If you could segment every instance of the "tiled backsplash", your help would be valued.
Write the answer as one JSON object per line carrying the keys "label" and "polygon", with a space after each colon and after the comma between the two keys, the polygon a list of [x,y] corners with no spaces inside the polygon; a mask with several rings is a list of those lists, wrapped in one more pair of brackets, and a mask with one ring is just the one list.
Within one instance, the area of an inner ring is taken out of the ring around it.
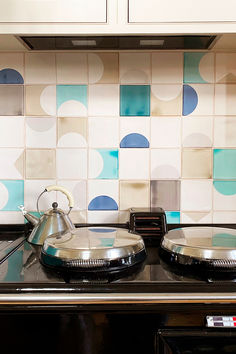
{"label": "tiled backsplash", "polygon": [[[128,218],[128,208],[134,207],[160,206],[164,208],[170,223],[236,223],[236,53],[154,52],[59,53],[45,53],[0,53],[0,223],[20,223],[24,221],[18,206],[23,203],[29,211],[36,211],[36,198],[46,185],[59,184],[71,191],[75,199],[73,222],[125,222]],[[40,203],[41,210],[48,209],[53,201],[57,200],[63,210],[67,208],[66,198],[62,193],[51,192],[44,195]]]}

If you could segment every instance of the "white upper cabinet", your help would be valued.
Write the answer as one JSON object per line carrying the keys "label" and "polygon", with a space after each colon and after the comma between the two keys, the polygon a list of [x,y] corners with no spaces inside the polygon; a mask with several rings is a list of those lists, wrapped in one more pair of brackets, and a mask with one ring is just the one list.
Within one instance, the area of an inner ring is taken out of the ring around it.
{"label": "white upper cabinet", "polygon": [[58,23],[62,22],[69,23],[106,23],[107,19],[106,17],[107,11],[106,0],[0,0],[0,23],[31,23],[35,22],[42,23]]}
{"label": "white upper cabinet", "polygon": [[174,23],[205,22],[227,22],[236,21],[236,0],[164,0],[129,0],[129,12],[128,19],[129,23]]}

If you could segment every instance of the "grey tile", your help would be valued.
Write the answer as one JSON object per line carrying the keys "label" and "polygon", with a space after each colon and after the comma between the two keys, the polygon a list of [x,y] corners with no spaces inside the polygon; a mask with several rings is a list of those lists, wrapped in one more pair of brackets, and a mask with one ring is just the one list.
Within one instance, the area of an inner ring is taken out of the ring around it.
{"label": "grey tile", "polygon": [[151,183],[151,207],[161,207],[165,210],[168,211],[176,211],[180,210],[180,181],[178,180],[152,180]]}
{"label": "grey tile", "polygon": [[1,85],[0,88],[0,115],[7,116],[14,116],[23,115],[24,90],[24,89],[23,85]]}

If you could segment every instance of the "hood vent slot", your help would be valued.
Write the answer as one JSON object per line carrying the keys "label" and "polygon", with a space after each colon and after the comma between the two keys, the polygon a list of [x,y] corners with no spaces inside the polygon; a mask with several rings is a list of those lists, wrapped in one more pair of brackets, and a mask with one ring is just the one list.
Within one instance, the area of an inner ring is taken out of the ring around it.
{"label": "hood vent slot", "polygon": [[204,50],[208,49],[217,36],[203,35],[197,35],[185,36],[181,36],[21,36],[20,38],[30,50],[131,50],[129,49],[138,50],[183,50]]}

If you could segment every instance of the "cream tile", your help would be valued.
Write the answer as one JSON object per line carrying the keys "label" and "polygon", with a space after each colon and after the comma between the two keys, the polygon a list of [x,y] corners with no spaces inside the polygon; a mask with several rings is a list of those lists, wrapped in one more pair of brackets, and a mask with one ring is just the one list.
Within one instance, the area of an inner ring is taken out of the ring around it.
{"label": "cream tile", "polygon": [[188,212],[184,213],[181,213],[181,223],[197,224],[212,223],[212,212]]}
{"label": "cream tile", "polygon": [[0,60],[0,84],[23,84],[24,82],[24,54],[22,53],[2,53],[1,51]]}
{"label": "cream tile", "polygon": [[150,161],[149,154],[149,149],[144,149],[127,148],[125,149],[120,149],[119,172],[119,177],[120,179],[131,180],[129,179],[136,180],[146,180],[150,178],[149,171],[149,159]]}
{"label": "cream tile", "polygon": [[19,116],[23,115],[24,105],[24,86],[22,85],[0,85],[0,116]]}
{"label": "cream tile", "polygon": [[82,84],[88,82],[87,59],[87,54],[83,53],[56,53],[56,63],[57,79],[57,83],[62,84]]}
{"label": "cream tile", "polygon": [[95,83],[100,84],[104,83],[111,84],[118,83],[119,81],[119,72],[118,53],[89,53],[88,56],[89,78],[89,83]]}
{"label": "cream tile", "polygon": [[236,147],[236,117],[215,117],[214,122],[214,147],[218,147],[222,148],[227,147]]}
{"label": "cream tile", "polygon": [[211,117],[198,117],[188,116],[186,117],[182,117],[182,143],[184,147],[211,147],[213,138],[212,139],[213,131],[213,118]]}
{"label": "cream tile", "polygon": [[0,178],[5,179],[22,179],[24,176],[24,149],[10,148],[1,148],[0,151]]}
{"label": "cream tile", "polygon": [[200,211],[202,212],[207,211],[211,211],[212,207],[212,180],[181,180],[181,211]]}
{"label": "cream tile", "polygon": [[152,53],[152,83],[161,83],[159,84],[167,83],[174,84],[183,82],[183,53],[177,53],[171,52],[173,53]]}
{"label": "cream tile", "polygon": [[169,116],[175,115],[177,116],[181,115],[182,105],[182,85],[152,85],[151,88],[151,115],[154,116],[160,116],[164,115]]}
{"label": "cream tile", "polygon": [[138,84],[142,84],[149,83],[150,81],[151,70],[150,55],[149,53],[120,53],[119,60],[120,58],[120,82],[122,83],[129,84],[129,83],[133,84],[137,83]]}
{"label": "cream tile", "polygon": [[53,53],[26,53],[25,56],[25,80],[26,84],[55,84],[56,82],[55,54]]}
{"label": "cream tile", "polygon": [[180,117],[152,117],[151,120],[151,147],[153,148],[157,148],[180,147],[181,141],[181,121]]}
{"label": "cream tile", "polygon": [[57,177],[60,179],[86,179],[87,177],[87,150],[85,149],[59,149],[58,147],[57,152]]}
{"label": "cream tile", "polygon": [[88,119],[89,133],[89,146],[93,148],[112,147],[118,147],[119,145],[119,118],[117,117],[110,117],[106,118],[100,117],[92,117]]}
{"label": "cream tile", "polygon": [[216,53],[216,82],[219,83],[236,83],[236,54],[234,53]]}
{"label": "cream tile", "polygon": [[225,224],[229,224],[230,223],[234,224],[236,219],[236,211],[232,210],[234,211],[214,211],[213,214],[213,223]]}
{"label": "cream tile", "polygon": [[26,149],[26,179],[52,179],[56,177],[55,151],[54,149],[47,149],[43,150],[37,149],[33,150],[30,149]]}
{"label": "cream tile", "polygon": [[32,148],[55,148],[56,146],[56,118],[51,117],[49,118],[41,118],[43,117],[38,118],[34,117],[35,118],[26,118],[26,146]]}
{"label": "cream tile", "polygon": [[89,85],[89,93],[88,97],[89,103],[89,116],[119,116],[119,85],[101,84],[95,85]]}
{"label": "cream tile", "polygon": [[30,86],[30,85],[25,87],[25,114],[28,116],[55,116],[56,114],[56,86],[52,85],[48,86],[42,85],[34,85]]}
{"label": "cream tile", "polygon": [[[24,197],[25,202],[24,203],[25,208],[30,211],[37,211],[37,199],[47,186],[52,185],[57,185],[56,180],[50,180],[25,180]],[[40,197],[39,204],[39,210],[41,211],[45,211],[51,208],[52,203],[56,201],[56,192],[52,191],[53,192],[45,193]]]}
{"label": "cream tile", "polygon": [[24,118],[22,117],[0,117],[0,147],[24,147]]}
{"label": "cream tile", "polygon": [[62,117],[64,118],[58,118],[58,147],[86,147],[87,145],[87,118],[72,118],[68,117],[66,118]]}
{"label": "cream tile", "polygon": [[132,207],[137,208],[148,208],[150,204],[150,185],[149,181],[120,181],[120,210],[126,210]]}
{"label": "cream tile", "polygon": [[203,178],[208,179],[212,178],[212,150],[210,149],[183,149],[182,152],[182,177],[185,178]]}
{"label": "cream tile", "polygon": [[113,223],[118,223],[119,213],[120,212],[114,211],[107,211],[101,210],[103,211],[88,211],[88,223],[97,223],[95,224],[104,223],[108,223],[106,224]]}
{"label": "cream tile", "polygon": [[151,149],[151,178],[153,179],[160,178],[158,179],[167,178],[171,178],[175,179],[180,177],[181,163],[181,153],[180,149]]}
{"label": "cream tile", "polygon": [[218,84],[220,85],[215,85],[215,115],[236,115],[236,103],[235,99],[236,93],[236,85],[232,84],[226,85],[222,84]]}
{"label": "cream tile", "polygon": [[24,222],[24,215],[23,217],[21,210],[20,212],[10,211],[1,211],[0,214],[0,223],[3,224],[23,224]]}
{"label": "cream tile", "polygon": [[[75,211],[81,210],[80,211],[87,209],[87,181],[85,180],[76,180],[72,181],[64,180],[59,180],[58,183],[60,185],[67,189],[72,195],[74,199],[74,206],[72,210]],[[57,195],[57,201],[59,205],[59,207],[65,210],[68,210],[68,200],[66,196],[62,193],[58,192]]]}

